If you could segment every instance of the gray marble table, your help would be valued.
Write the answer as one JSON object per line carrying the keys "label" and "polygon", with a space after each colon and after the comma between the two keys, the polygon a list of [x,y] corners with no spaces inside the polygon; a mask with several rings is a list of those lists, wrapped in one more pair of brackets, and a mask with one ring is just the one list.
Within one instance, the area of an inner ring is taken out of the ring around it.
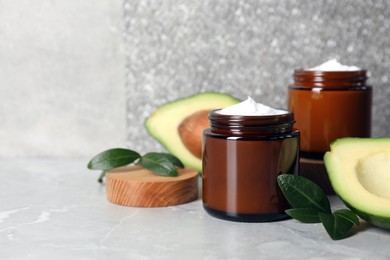
{"label": "gray marble table", "polygon": [[[119,206],[109,203],[105,197],[105,186],[96,182],[98,173],[86,169],[86,160],[65,160],[17,159],[0,161],[0,259],[192,259],[373,259],[390,259],[390,232],[367,225],[361,225],[360,230],[355,235],[340,241],[332,241],[325,232],[321,224],[303,224],[293,220],[289,220],[271,223],[240,223],[224,221],[211,217],[203,210],[201,200],[179,206],[163,208],[136,208]],[[337,198],[331,198],[333,208],[343,207]]]}

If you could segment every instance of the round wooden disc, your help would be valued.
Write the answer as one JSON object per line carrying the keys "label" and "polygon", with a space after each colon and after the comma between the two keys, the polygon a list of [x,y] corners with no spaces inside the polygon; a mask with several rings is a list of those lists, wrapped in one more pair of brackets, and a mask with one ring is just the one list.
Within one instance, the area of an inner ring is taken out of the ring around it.
{"label": "round wooden disc", "polygon": [[125,206],[146,207],[158,207],[171,206],[186,203],[197,199],[198,195],[198,172],[194,169],[186,168],[182,169],[178,169],[179,177],[166,177],[157,175],[146,169],[140,166],[128,166],[110,170],[106,176],[106,185],[107,197],[110,202]]}

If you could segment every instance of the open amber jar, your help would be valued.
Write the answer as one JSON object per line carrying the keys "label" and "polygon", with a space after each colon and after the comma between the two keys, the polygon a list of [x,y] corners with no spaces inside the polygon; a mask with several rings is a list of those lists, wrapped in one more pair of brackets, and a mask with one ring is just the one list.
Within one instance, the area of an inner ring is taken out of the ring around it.
{"label": "open amber jar", "polygon": [[225,115],[212,111],[209,116],[210,122],[210,128],[203,131],[203,170],[202,174],[203,188],[203,205],[207,212],[213,216],[227,220],[253,222],[275,221],[287,218],[284,211],[287,207],[287,203],[277,184],[277,176],[282,173],[296,174],[298,167],[299,141],[299,132],[293,128],[294,116],[290,111],[284,114],[265,116],[249,116]]}
{"label": "open amber jar", "polygon": [[322,159],[325,152],[329,150],[329,146],[331,142],[338,138],[345,137],[370,137],[371,131],[371,120],[372,88],[366,85],[367,77],[365,70],[349,71],[322,71],[296,70],[294,74],[294,84],[289,87],[289,94],[288,107],[294,114],[296,122],[295,127],[299,129],[301,134],[301,139],[300,148],[302,157],[317,159]]}

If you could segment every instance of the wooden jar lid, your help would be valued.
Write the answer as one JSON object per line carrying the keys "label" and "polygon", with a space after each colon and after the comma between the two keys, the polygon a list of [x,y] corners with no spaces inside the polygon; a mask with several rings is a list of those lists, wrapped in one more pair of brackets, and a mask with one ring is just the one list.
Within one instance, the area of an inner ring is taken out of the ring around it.
{"label": "wooden jar lid", "polygon": [[140,166],[127,166],[108,171],[106,177],[106,185],[107,197],[110,202],[124,206],[145,207],[160,207],[171,206],[186,203],[197,199],[198,195],[198,172],[194,169],[186,168],[182,169],[178,169],[179,177],[166,177],[157,175],[146,169]]}

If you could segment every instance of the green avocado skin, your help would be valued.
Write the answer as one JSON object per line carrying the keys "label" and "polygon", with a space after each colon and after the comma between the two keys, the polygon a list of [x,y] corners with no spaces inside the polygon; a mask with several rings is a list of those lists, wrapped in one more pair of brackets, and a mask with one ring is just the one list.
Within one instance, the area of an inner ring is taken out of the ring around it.
{"label": "green avocado skin", "polygon": [[362,219],[371,224],[378,227],[386,229],[390,229],[390,223],[389,218],[378,216],[361,211],[353,207],[346,202],[347,201],[342,200],[344,204],[354,212]]}

